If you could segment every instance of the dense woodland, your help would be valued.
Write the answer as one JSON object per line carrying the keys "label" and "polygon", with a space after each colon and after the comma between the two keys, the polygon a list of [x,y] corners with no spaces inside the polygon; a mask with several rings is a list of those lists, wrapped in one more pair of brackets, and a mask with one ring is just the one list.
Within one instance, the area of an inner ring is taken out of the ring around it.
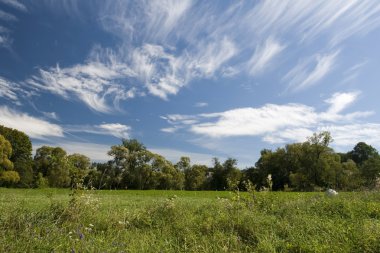
{"label": "dense woodland", "polygon": [[332,141],[331,133],[325,132],[315,134],[302,143],[293,143],[273,151],[267,149],[261,150],[261,156],[254,166],[243,170],[237,169],[237,160],[230,158],[222,162],[214,158],[212,167],[199,164],[191,164],[189,157],[183,157],[175,164],[167,160],[162,156],[151,152],[141,143],[134,139],[124,139],[121,144],[110,147],[108,154],[114,159],[104,163],[91,163],[89,158],[81,154],[68,154],[62,148],[45,146],[38,148],[34,157],[32,157],[32,145],[29,137],[24,133],[14,129],[0,126],[0,187],[15,187],[32,188],[55,187],[75,187],[79,184],[97,189],[174,189],[197,190],[246,190],[255,188],[259,190],[315,191],[330,188],[341,190],[353,190],[372,189],[379,186],[380,172],[380,156],[376,149],[361,141],[349,153],[337,153],[329,146]]}

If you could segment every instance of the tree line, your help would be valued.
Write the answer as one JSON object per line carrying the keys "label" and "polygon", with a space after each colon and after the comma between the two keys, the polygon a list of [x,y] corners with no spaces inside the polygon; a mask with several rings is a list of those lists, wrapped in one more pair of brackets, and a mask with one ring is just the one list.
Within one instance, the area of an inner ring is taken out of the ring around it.
{"label": "tree line", "polygon": [[336,153],[329,145],[333,141],[329,132],[317,133],[310,137],[305,142],[289,144],[275,150],[263,149],[256,165],[243,170],[238,169],[236,159],[229,158],[223,162],[214,157],[212,166],[197,164],[191,164],[189,157],[181,157],[177,163],[172,163],[160,155],[150,151],[141,143],[134,139],[123,139],[121,144],[112,146],[108,153],[113,159],[103,163],[91,163],[89,158],[81,154],[67,154],[65,150],[59,147],[41,146],[32,158],[32,145],[29,137],[23,132],[0,125],[0,187],[19,187],[30,188],[53,187],[75,187],[79,184],[98,189],[174,189],[197,190],[229,190],[233,189],[246,190],[254,187],[258,190],[284,190],[307,191],[322,190],[326,188],[332,188],[340,190],[349,190],[372,189],[379,186],[380,172],[380,155],[375,148],[363,142],[359,142],[352,150],[346,153]]}

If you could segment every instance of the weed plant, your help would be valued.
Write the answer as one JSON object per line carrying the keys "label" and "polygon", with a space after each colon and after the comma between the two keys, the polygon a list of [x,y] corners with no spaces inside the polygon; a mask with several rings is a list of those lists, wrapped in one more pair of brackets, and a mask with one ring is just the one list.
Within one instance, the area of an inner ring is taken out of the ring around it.
{"label": "weed plant", "polygon": [[52,189],[36,190],[0,189],[0,252],[380,252],[380,192],[342,193],[332,198],[320,193],[257,192],[251,190],[247,193],[241,192],[133,191],[97,191],[79,188],[72,191]]}

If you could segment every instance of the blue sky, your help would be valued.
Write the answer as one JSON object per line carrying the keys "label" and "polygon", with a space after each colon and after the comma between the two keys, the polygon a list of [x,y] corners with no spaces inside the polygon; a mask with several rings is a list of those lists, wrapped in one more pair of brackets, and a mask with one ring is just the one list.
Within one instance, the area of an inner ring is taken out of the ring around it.
{"label": "blue sky", "polygon": [[119,144],[121,138],[137,138],[150,149],[165,156],[174,162],[182,155],[189,155],[193,162],[210,164],[212,157],[238,159],[241,168],[255,164],[262,148],[274,149],[287,143],[303,141],[314,132],[329,130],[334,138],[332,146],[338,151],[349,151],[358,141],[364,141],[380,149],[380,102],[379,98],[380,62],[380,2],[376,0],[346,1],[285,0],[273,1],[193,1],[189,0],[131,1],[30,1],[0,0],[0,124],[24,131],[31,137],[35,149],[43,145],[62,146],[70,153],[79,152],[99,161],[108,159],[106,153],[111,145]]}

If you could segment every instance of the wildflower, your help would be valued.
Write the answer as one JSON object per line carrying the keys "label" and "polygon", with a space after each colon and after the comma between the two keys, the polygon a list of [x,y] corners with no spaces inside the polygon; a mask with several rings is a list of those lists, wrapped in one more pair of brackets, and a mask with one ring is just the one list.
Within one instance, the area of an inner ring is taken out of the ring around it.
{"label": "wildflower", "polygon": [[89,225],[90,227],[94,227],[94,225],[90,223]]}
{"label": "wildflower", "polygon": [[84,235],[78,228],[77,233],[80,240],[84,239]]}

